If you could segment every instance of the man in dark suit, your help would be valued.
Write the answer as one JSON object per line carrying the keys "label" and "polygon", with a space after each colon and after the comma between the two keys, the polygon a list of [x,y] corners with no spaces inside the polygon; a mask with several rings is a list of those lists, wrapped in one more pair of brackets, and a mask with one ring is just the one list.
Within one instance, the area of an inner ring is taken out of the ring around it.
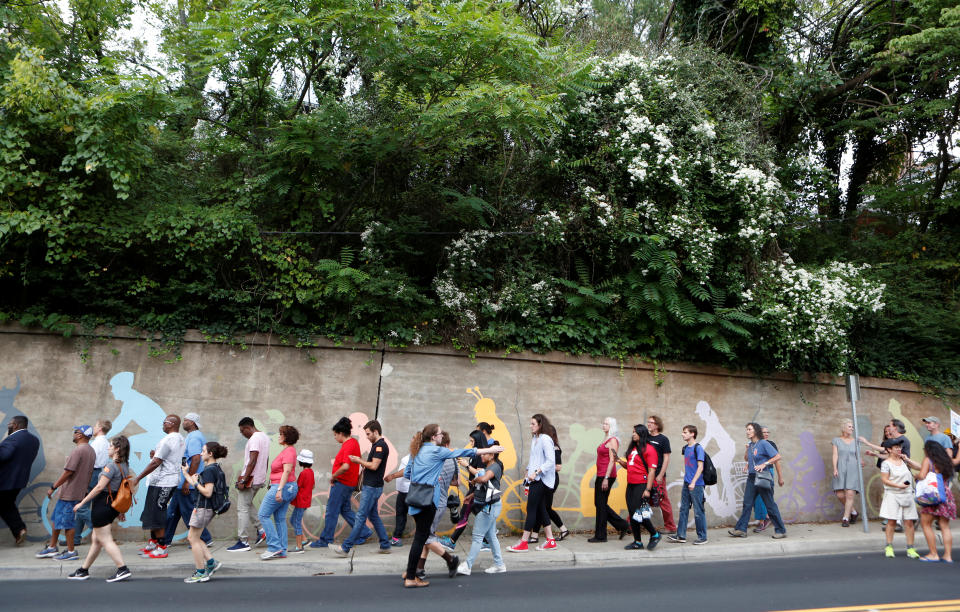
{"label": "man in dark suit", "polygon": [[39,451],[40,442],[38,438],[27,431],[28,421],[27,416],[13,416],[8,426],[8,435],[0,444],[0,516],[10,529],[18,546],[22,545],[26,538],[26,527],[20,516],[17,506],[17,498],[21,490],[28,485],[31,467]]}

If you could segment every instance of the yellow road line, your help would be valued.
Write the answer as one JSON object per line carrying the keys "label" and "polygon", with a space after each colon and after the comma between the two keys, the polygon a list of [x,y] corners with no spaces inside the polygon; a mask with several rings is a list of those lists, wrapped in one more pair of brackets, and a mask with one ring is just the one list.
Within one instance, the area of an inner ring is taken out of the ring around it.
{"label": "yellow road line", "polygon": [[794,610],[780,611],[781,612],[857,612],[890,611],[929,612],[951,612],[960,611],[960,599],[954,600],[923,601],[889,604],[868,605]]}

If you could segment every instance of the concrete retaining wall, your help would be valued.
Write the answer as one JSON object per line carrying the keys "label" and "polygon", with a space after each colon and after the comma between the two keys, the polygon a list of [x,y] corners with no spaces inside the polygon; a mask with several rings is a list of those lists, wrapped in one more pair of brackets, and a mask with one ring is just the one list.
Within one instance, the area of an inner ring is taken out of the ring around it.
{"label": "concrete retaining wall", "polygon": [[[744,424],[755,420],[768,427],[783,456],[785,484],[775,495],[787,522],[839,520],[839,506],[830,490],[831,442],[850,413],[843,386],[831,377],[801,384],[788,377],[757,377],[746,373],[682,364],[621,366],[615,362],[559,355],[482,355],[473,360],[445,349],[377,350],[337,347],[327,342],[307,353],[263,336],[249,338],[245,348],[206,343],[195,334],[182,346],[182,359],[171,362],[150,355],[147,343],[118,333],[111,340],[94,342],[85,363],[80,356],[80,341],[9,326],[0,329],[0,413],[3,427],[13,414],[26,414],[44,444],[34,468],[35,476],[20,505],[33,537],[38,538],[47,531],[52,507],[43,496],[47,484],[57,478],[71,446],[71,426],[108,417],[132,440],[134,469],[146,464],[166,414],[200,413],[206,437],[226,444],[231,452],[224,464],[231,483],[242,460],[243,441],[235,425],[242,416],[252,416],[274,441],[279,424],[292,424],[302,432],[299,447],[315,452],[318,486],[305,525],[316,534],[321,527],[331,460],[338,448],[329,429],[339,416],[350,415],[357,435],[367,419],[378,417],[391,444],[390,468],[406,451],[411,435],[426,423],[437,422],[451,432],[455,445],[464,445],[478,420],[496,424],[495,436],[509,449],[502,457],[507,468],[503,526],[514,529],[521,525],[522,477],[529,446],[528,418],[537,411],[548,415],[558,428],[564,452],[561,482],[553,503],[571,529],[592,529],[594,464],[604,416],[618,418],[623,442],[633,424],[659,414],[676,451],[669,470],[671,500],[678,506],[681,468],[679,430],[685,424],[695,424],[718,469],[720,483],[707,489],[708,520],[713,525],[733,523],[740,511],[743,485]],[[906,421],[916,457],[925,434],[919,419],[933,413],[949,424],[949,404],[920,392],[911,384],[879,379],[863,379],[858,421],[861,434],[878,442],[884,424],[894,417]],[[878,473],[869,457],[864,470],[872,513],[877,509],[881,487]],[[120,538],[141,538],[136,505],[121,530]],[[230,536],[235,528],[235,517],[229,514],[214,521],[214,535]],[[389,528],[393,528],[393,485],[388,485],[381,511]],[[611,495],[611,506],[625,513],[622,476]],[[370,444],[360,435],[364,452]]]}

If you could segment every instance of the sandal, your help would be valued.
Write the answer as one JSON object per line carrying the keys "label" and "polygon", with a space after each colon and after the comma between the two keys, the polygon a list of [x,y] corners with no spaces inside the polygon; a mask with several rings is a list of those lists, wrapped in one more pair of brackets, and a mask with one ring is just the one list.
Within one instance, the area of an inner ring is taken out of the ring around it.
{"label": "sandal", "polygon": [[538,534],[532,534],[528,540],[528,544],[533,544],[538,542]]}
{"label": "sandal", "polygon": [[557,540],[560,541],[564,540],[569,534],[570,533],[569,529],[565,528],[564,529],[560,531],[558,535]]}

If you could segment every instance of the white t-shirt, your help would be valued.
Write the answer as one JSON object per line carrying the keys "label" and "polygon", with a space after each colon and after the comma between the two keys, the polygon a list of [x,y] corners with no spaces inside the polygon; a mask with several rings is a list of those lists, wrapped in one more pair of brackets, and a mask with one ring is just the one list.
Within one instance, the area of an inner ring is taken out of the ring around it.
{"label": "white t-shirt", "polygon": [[109,442],[106,436],[101,434],[92,438],[89,443],[91,447],[96,453],[94,468],[103,468],[109,461]]}
{"label": "white t-shirt", "polygon": [[[396,488],[398,492],[403,493],[409,492],[410,484],[410,480],[402,476],[397,479]],[[403,472],[409,463],[410,455],[408,454],[401,459],[396,471]]]}
{"label": "white t-shirt", "polygon": [[181,462],[185,448],[185,440],[179,432],[173,432],[166,435],[157,445],[153,456],[162,460],[162,464],[154,471],[151,485],[161,487],[178,487],[181,470]]}

